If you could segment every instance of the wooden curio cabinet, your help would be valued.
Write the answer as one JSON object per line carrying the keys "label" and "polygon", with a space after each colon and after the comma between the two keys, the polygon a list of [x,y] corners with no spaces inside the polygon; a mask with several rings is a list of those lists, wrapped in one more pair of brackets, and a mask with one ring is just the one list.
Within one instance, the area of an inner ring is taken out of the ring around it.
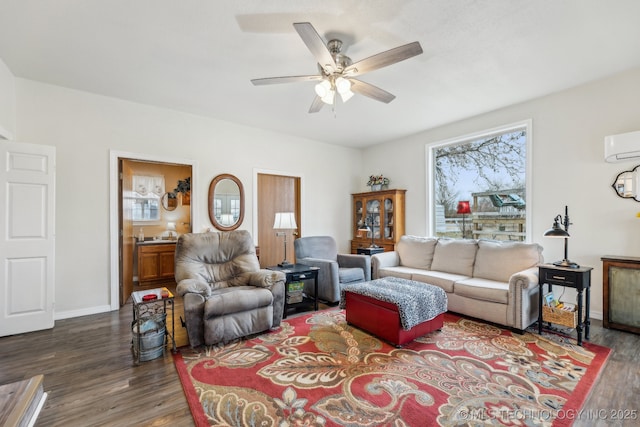
{"label": "wooden curio cabinet", "polygon": [[393,251],[397,242],[405,232],[405,190],[393,189],[352,194],[352,227],[353,239],[351,245],[351,253],[357,253],[358,248],[367,248],[371,246],[373,235],[373,243],[387,251]]}

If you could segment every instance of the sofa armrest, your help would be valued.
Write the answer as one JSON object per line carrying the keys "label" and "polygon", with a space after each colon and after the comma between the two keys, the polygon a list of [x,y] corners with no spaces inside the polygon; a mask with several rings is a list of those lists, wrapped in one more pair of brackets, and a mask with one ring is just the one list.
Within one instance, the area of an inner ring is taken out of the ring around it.
{"label": "sofa armrest", "polygon": [[284,272],[263,269],[250,273],[249,278],[249,285],[259,287],[270,289],[279,283],[284,284],[286,280],[286,276]]}
{"label": "sofa armrest", "polygon": [[211,293],[211,288],[208,283],[201,280],[195,279],[183,279],[178,283],[176,288],[176,292],[178,296],[183,296],[188,293],[192,293],[201,295],[205,297],[209,297]]}
{"label": "sofa armrest", "polygon": [[371,278],[371,261],[370,257],[366,255],[352,254],[337,254],[337,260],[339,267],[344,268],[362,268],[364,271],[365,281],[369,281]]}
{"label": "sofa armrest", "polygon": [[512,274],[509,280],[509,284],[510,290],[515,292],[520,289],[527,289],[538,286],[538,268],[537,266]]}
{"label": "sofa armrest", "polygon": [[538,296],[539,292],[538,281],[538,266],[512,274],[509,280],[509,294],[510,304],[512,307],[511,317],[512,326],[520,331],[524,330],[533,323],[538,320],[539,306]]}
{"label": "sofa armrest", "polygon": [[318,293],[316,296],[321,300],[331,302],[338,302],[340,298],[339,266],[337,261],[333,261],[325,259],[308,257],[295,260],[297,263],[313,267],[318,267]]}
{"label": "sofa armrest", "polygon": [[298,263],[312,267],[319,267],[318,278],[318,282],[323,283],[328,282],[338,284],[339,282],[339,266],[337,261],[335,261],[324,259],[307,257],[296,261],[299,262]]}
{"label": "sofa armrest", "polygon": [[375,279],[379,278],[378,271],[380,268],[391,267],[399,266],[400,260],[398,253],[395,251],[388,252],[382,252],[371,256],[372,272],[372,278]]}

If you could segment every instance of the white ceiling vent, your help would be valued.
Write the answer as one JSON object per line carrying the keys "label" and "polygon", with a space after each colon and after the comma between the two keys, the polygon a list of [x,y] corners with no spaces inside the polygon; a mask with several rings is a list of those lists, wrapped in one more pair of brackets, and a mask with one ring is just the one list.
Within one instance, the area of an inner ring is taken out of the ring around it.
{"label": "white ceiling vent", "polygon": [[606,136],[604,140],[604,150],[605,160],[612,163],[625,161],[640,160],[640,131],[635,131],[635,132]]}

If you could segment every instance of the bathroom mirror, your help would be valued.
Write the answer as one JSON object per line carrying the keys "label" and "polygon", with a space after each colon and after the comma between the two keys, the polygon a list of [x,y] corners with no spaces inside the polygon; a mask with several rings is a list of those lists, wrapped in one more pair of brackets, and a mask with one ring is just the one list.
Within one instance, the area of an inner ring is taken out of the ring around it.
{"label": "bathroom mirror", "polygon": [[631,198],[640,203],[640,195],[639,191],[640,181],[640,170],[639,172],[640,165],[637,165],[633,170],[621,172],[616,178],[612,186],[616,192],[617,195],[623,198]]}
{"label": "bathroom mirror", "polygon": [[213,179],[209,188],[209,214],[210,220],[214,227],[222,231],[229,231],[234,230],[240,226],[243,220],[244,214],[244,192],[242,184],[238,178],[230,174],[220,174]]}
{"label": "bathroom mirror", "polygon": [[173,193],[165,192],[167,193],[164,193],[161,199],[161,204],[164,209],[168,211],[172,211],[176,209],[178,202],[177,196]]}

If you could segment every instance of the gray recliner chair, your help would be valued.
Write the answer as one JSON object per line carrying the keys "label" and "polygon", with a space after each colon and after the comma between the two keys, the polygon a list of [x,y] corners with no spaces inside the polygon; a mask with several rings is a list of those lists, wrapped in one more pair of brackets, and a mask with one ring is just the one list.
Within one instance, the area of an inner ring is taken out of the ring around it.
{"label": "gray recliner chair", "polygon": [[191,233],[180,236],[176,245],[175,264],[175,277],[177,284],[177,294],[184,297],[184,313],[189,342],[192,347],[229,342],[236,339],[265,331],[280,325],[283,316],[285,287],[285,275],[281,272],[260,269],[253,241],[247,230],[236,230],[228,232]]}
{"label": "gray recliner chair", "polygon": [[[339,303],[341,296],[341,286],[348,284],[371,280],[371,264],[370,257],[366,255],[346,254],[338,254],[336,240],[330,236],[310,236],[296,239],[294,243],[296,263],[318,267],[318,299],[330,303]],[[305,285],[305,293],[313,294],[313,287]]]}

